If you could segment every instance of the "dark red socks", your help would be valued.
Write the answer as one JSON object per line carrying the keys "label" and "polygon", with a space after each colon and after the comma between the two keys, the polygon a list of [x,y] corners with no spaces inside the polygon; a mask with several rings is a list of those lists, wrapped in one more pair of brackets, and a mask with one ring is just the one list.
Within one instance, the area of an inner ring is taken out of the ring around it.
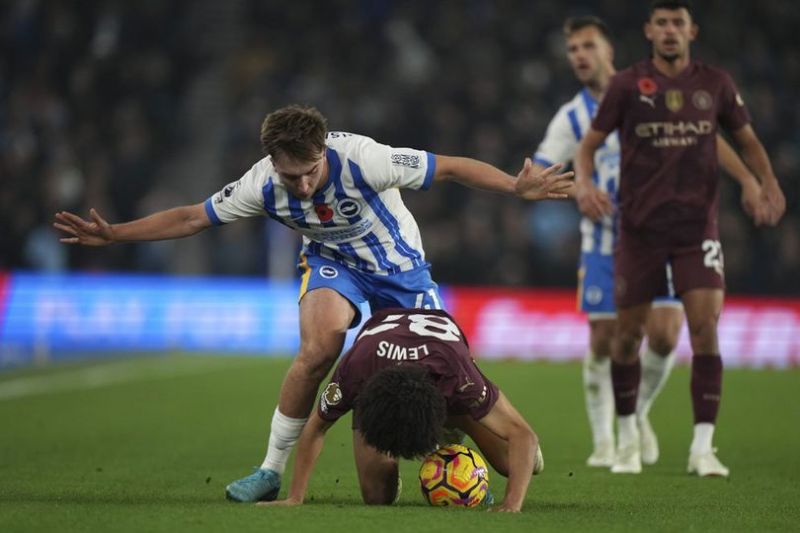
{"label": "dark red socks", "polygon": [[721,393],[723,367],[721,357],[717,354],[706,355],[702,354],[695,354],[692,361],[691,391],[695,424],[700,423],[715,423],[719,409]]}
{"label": "dark red socks", "polygon": [[636,413],[636,408],[639,384],[641,377],[641,364],[639,358],[632,364],[623,365],[612,361],[611,366],[611,374],[617,415],[622,416],[630,415]]}

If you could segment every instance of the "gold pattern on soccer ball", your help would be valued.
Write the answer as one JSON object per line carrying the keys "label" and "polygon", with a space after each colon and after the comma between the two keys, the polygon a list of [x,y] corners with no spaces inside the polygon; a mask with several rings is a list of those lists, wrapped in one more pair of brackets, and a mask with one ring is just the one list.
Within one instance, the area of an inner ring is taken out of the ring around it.
{"label": "gold pattern on soccer ball", "polygon": [[420,486],[423,496],[432,506],[475,507],[484,501],[489,489],[489,478],[488,469],[484,460],[476,451],[459,444],[452,444],[440,448],[425,458],[422,463],[419,473]]}

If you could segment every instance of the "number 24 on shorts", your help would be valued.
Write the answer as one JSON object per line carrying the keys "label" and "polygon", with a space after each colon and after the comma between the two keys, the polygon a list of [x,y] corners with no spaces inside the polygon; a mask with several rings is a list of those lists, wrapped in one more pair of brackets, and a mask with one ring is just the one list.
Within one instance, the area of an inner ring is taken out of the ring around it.
{"label": "number 24 on shorts", "polygon": [[704,258],[704,266],[714,269],[721,277],[723,274],[724,264],[722,250],[720,241],[708,239],[702,243],[702,249],[705,253]]}

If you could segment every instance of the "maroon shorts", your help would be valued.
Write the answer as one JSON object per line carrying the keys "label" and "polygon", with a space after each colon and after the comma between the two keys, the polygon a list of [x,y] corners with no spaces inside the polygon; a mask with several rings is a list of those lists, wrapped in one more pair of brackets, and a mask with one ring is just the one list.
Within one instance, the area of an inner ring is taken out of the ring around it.
{"label": "maroon shorts", "polygon": [[667,294],[670,276],[676,295],[680,296],[686,291],[698,288],[724,289],[724,265],[720,241],[715,238],[704,239],[694,244],[666,245],[655,245],[643,241],[629,234],[622,234],[615,251],[615,302],[618,308],[624,308],[651,302],[656,296]]}

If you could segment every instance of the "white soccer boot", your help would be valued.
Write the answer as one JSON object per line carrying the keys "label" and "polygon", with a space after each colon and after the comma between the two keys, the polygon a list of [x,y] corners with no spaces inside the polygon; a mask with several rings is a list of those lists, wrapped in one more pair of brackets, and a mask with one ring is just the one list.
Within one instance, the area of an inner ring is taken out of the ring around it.
{"label": "white soccer boot", "polygon": [[641,456],[639,443],[637,442],[618,448],[614,462],[611,468],[611,472],[617,474],[639,474],[642,470]]}
{"label": "white soccer boot", "polygon": [[657,437],[646,414],[637,418],[638,426],[640,435],[641,457],[641,462],[646,465],[653,465],[659,460],[659,446]]}
{"label": "white soccer boot", "polygon": [[586,462],[587,466],[592,467],[598,467],[609,468],[614,464],[615,454],[614,442],[603,442],[595,445],[593,452],[587,459]]}
{"label": "white soccer boot", "polygon": [[611,473],[634,474],[640,474],[642,469],[640,439],[637,421],[635,414],[617,416],[618,428],[617,450],[614,463],[611,467]]}
{"label": "white soccer boot", "polygon": [[687,469],[688,474],[695,474],[701,477],[729,477],[729,469],[721,463],[715,454],[716,447],[703,453],[690,453]]}

